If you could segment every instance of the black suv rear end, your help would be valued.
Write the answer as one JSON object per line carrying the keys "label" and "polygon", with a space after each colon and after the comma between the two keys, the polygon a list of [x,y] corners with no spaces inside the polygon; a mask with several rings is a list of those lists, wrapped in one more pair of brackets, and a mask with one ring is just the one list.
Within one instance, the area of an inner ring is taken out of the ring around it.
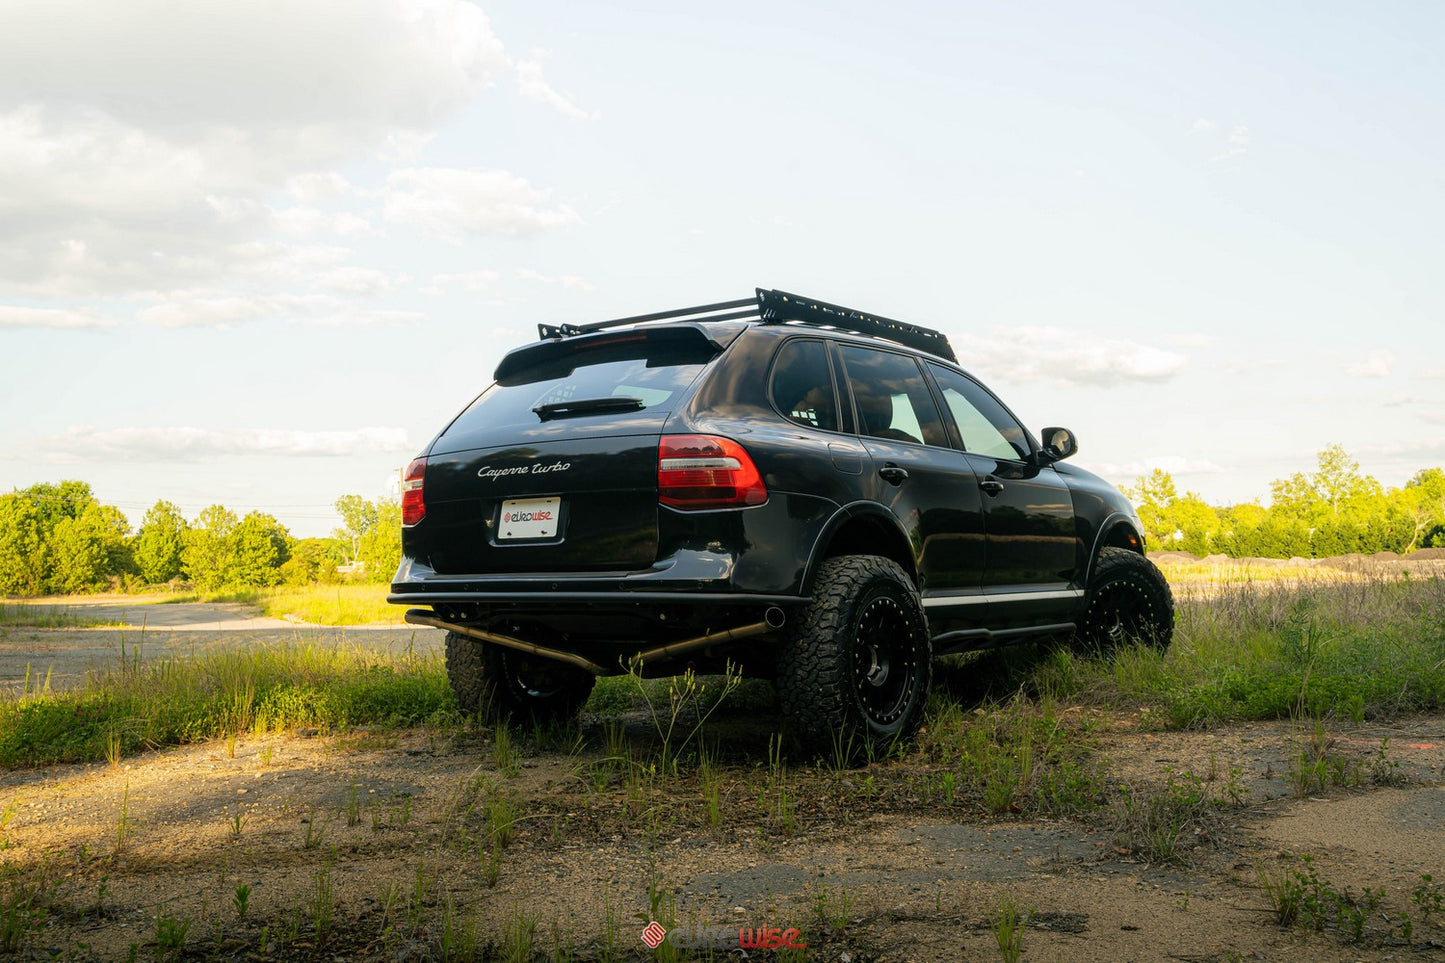
{"label": "black suv rear end", "polygon": [[1139,522],[1123,497],[1095,476],[1057,463],[1075,450],[1070,432],[1048,428],[1036,442],[998,400],[957,366],[946,339],[938,332],[774,291],[759,290],[756,298],[577,327],[542,327],[542,340],[510,352],[496,369],[496,381],[447,426],[407,470],[403,495],[403,556],[390,601],[431,607],[407,613],[411,622],[448,628],[448,670],[462,707],[500,715],[556,716],[577,710],[597,675],[627,672],[629,664],[654,673],[718,670],[728,662],[775,679],[790,727],[811,745],[907,735],[920,720],[935,653],[1048,635],[1073,635],[1096,645],[1128,634],[1166,645],[1173,625],[1168,586],[1143,556]]}

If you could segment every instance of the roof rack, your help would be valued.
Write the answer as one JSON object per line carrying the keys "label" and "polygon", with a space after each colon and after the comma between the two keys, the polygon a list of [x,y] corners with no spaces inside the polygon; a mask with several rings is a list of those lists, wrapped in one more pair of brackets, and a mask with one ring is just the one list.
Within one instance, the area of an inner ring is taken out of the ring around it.
{"label": "roof rack", "polygon": [[946,336],[938,331],[828,303],[780,291],[757,289],[757,296],[764,324],[796,321],[837,328],[853,332],[881,337],[934,355],[956,363],[957,358]]}
{"label": "roof rack", "polygon": [[755,297],[577,325],[537,325],[541,340],[566,338],[626,325],[672,320],[695,322],[716,322],[738,320],[752,320],[770,324],[794,321],[880,337],[923,351],[956,363],[957,358],[945,335],[935,330],[780,291],[758,288]]}

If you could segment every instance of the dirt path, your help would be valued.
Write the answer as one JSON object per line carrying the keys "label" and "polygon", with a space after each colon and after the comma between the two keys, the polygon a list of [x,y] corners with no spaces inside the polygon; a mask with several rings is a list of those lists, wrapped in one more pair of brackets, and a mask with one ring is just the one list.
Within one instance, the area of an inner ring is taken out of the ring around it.
{"label": "dirt path", "polygon": [[[1445,880],[1445,716],[1332,732],[1332,752],[1400,785],[1294,793],[1288,774],[1303,737],[1286,723],[1234,725],[1212,732],[1152,732],[1135,719],[1104,718],[1091,763],[1114,785],[1130,783],[1142,798],[1163,793],[1170,775],[1194,774],[1213,796],[1239,795],[1244,805],[1219,808],[1205,830],[1182,841],[1179,864],[1151,863],[1114,830],[1108,808],[1059,821],[987,816],[977,805],[939,803],[907,763],[886,762],[855,770],[795,769],[790,772],[794,826],[781,830],[767,792],[769,759],[755,720],[742,713],[718,720],[715,731],[733,748],[721,769],[718,826],[713,827],[698,779],[606,775],[617,747],[648,741],[643,719],[620,733],[593,719],[578,743],[538,750],[520,733],[516,758],[500,751],[487,732],[273,736],[149,754],[120,766],[67,766],[0,776],[0,809],[11,813],[0,854],[8,874],[44,875],[49,924],[28,937],[26,953],[119,960],[134,943],[150,959],[158,933],[189,920],[183,944],[194,958],[241,959],[286,959],[436,959],[475,940],[500,951],[533,933],[539,950],[565,949],[575,958],[645,958],[640,934],[649,917],[673,918],[684,940],[717,940],[725,928],[765,926],[806,932],[811,958],[843,961],[1000,959],[992,923],[1006,898],[1032,913],[1023,938],[1024,960],[1445,960],[1445,906],[1425,918],[1411,891],[1432,898],[1421,874]],[[1359,943],[1339,922],[1283,928],[1272,921],[1257,867],[1276,873],[1315,872],[1314,897],[1384,887],[1385,899],[1365,914]],[[489,818],[505,820],[515,814],[506,848],[487,847]],[[315,930],[318,907],[333,914],[323,943]],[[238,886],[250,886],[245,917],[234,906]],[[1402,936],[1402,910],[1415,918],[1408,942]]]}
{"label": "dirt path", "polygon": [[88,672],[118,667],[123,660],[186,657],[231,645],[338,645],[380,651],[401,651],[410,647],[419,652],[438,651],[444,644],[445,632],[413,626],[377,625],[330,627],[260,616],[254,607],[233,603],[131,604],[121,601],[80,599],[67,599],[56,610],[115,627],[52,629],[0,628],[0,690],[14,691],[48,681],[53,689],[82,683]]}

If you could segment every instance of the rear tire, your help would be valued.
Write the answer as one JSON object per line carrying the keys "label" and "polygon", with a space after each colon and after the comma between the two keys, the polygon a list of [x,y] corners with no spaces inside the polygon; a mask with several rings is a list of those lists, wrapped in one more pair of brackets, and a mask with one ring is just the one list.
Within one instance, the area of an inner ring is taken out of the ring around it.
{"label": "rear tire", "polygon": [[931,679],[931,643],[922,605],[912,581],[899,565],[884,557],[862,555],[831,558],[820,566],[811,602],[779,657],[777,687],[785,721],[809,750],[851,758],[867,747],[910,737],[921,722]]}
{"label": "rear tire", "polygon": [[1174,626],[1174,604],[1168,582],[1157,567],[1141,554],[1123,548],[1107,547],[1100,550],[1088,588],[1084,615],[1076,640],[1077,647],[1090,652],[1106,652],[1130,641],[1138,641],[1162,651],[1170,645]]}
{"label": "rear tire", "polygon": [[446,640],[446,667],[449,681],[459,706],[465,713],[475,713],[490,722],[512,720],[544,723],[574,717],[590,695],[596,679],[590,673],[561,662],[529,656],[524,653],[455,633],[448,633]]}

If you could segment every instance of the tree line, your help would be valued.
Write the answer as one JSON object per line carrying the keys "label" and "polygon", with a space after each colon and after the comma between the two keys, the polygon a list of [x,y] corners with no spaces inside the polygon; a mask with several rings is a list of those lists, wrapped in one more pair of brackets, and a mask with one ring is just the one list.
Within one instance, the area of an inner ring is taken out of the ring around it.
{"label": "tree line", "polygon": [[400,559],[400,505],[393,499],[367,500],[357,495],[342,496],[335,505],[345,524],[329,538],[295,539],[275,517],[257,510],[241,516],[219,504],[207,507],[189,521],[174,504],[160,499],[149,509],[134,533],[123,512],[96,499],[88,483],[69,479],[58,484],[41,483],[0,496],[0,595],[72,594],[184,582],[206,591],[347,580],[388,582]]}
{"label": "tree line", "polygon": [[[71,594],[182,582],[207,590],[350,580],[388,582],[400,560],[400,506],[397,500],[344,495],[334,503],[343,524],[328,538],[295,539],[275,517],[257,510],[240,517],[220,504],[209,506],[189,521],[172,502],[157,500],[134,533],[120,509],[99,502],[86,482],[41,483],[0,496],[0,595]],[[1424,547],[1445,547],[1445,469],[1422,469],[1400,489],[1386,489],[1338,445],[1319,452],[1317,470],[1273,481],[1268,508],[1254,502],[1221,507],[1209,505],[1195,492],[1180,493],[1170,473],[1157,469],[1123,489],[1134,501],[1152,548],[1239,557],[1323,557],[1391,551],[1402,554]]]}
{"label": "tree line", "polygon": [[1171,474],[1157,469],[1123,490],[1135,503],[1152,549],[1186,551],[1197,555],[1222,554],[1233,557],[1318,558],[1389,551],[1404,554],[1426,547],[1445,547],[1445,471],[1437,467],[1418,471],[1403,487],[1386,489],[1376,479],[1361,472],[1359,465],[1341,446],[1332,445],[1317,454],[1317,471],[1298,473],[1272,482],[1270,504],[1246,503],[1223,507],[1210,506],[1196,492],[1179,493]]}

